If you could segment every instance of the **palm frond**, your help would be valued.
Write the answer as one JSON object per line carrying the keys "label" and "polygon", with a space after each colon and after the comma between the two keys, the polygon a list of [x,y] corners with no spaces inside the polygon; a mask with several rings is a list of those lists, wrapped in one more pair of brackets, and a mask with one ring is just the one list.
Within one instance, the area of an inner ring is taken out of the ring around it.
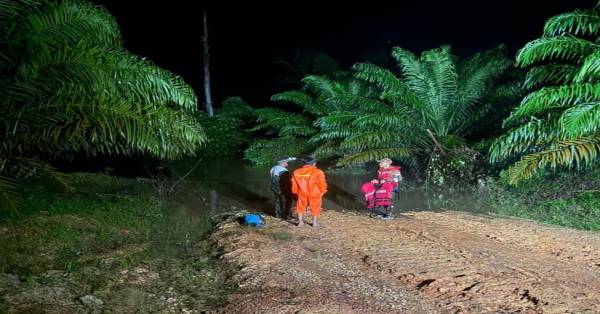
{"label": "palm frond", "polygon": [[549,149],[523,156],[521,159],[507,170],[510,183],[516,184],[523,180],[531,178],[536,172],[548,167],[552,169],[559,167],[580,167],[588,166],[596,162],[600,153],[600,137],[594,136],[558,142]]}
{"label": "palm frond", "polygon": [[577,82],[597,82],[600,77],[600,48],[586,57],[583,61],[583,63],[580,68],[574,79]]}
{"label": "palm frond", "polygon": [[305,125],[289,125],[282,127],[279,133],[280,136],[285,137],[289,137],[293,136],[300,137],[309,137],[315,134],[318,131],[313,128],[309,126]]}
{"label": "palm frond", "polygon": [[550,38],[541,38],[530,42],[518,52],[516,59],[518,65],[523,67],[532,65],[539,62],[546,62],[560,60],[578,63],[582,61],[585,57],[597,49],[597,45],[586,40],[564,35]]}
{"label": "palm frond", "polygon": [[600,101],[600,84],[593,84],[588,83],[584,84],[576,84],[557,87],[547,87],[529,94],[513,112],[510,117],[505,120],[505,125],[509,125],[525,118],[532,116],[537,116],[553,110],[562,110],[579,104],[590,103]]}
{"label": "palm frond", "polygon": [[351,122],[352,126],[362,128],[368,128],[384,130],[397,129],[398,131],[414,127],[414,121],[412,121],[408,114],[399,112],[388,111],[381,113],[371,113],[363,114],[359,116]]}
{"label": "palm frond", "polygon": [[548,121],[536,119],[533,119],[525,124],[509,131],[495,140],[490,147],[490,162],[497,162],[525,153],[531,152],[532,150],[542,148],[555,141],[559,138],[559,125],[555,118]]}
{"label": "palm frond", "polygon": [[593,102],[591,103],[585,103],[574,106],[564,111],[560,119],[561,127],[565,136],[569,138],[575,138],[587,136],[598,131],[600,127],[599,120],[600,122],[600,102]]}
{"label": "palm frond", "polygon": [[16,210],[19,204],[19,195],[17,191],[17,185],[16,181],[10,178],[4,176],[0,176],[0,210],[11,211]]}
{"label": "palm frond", "polygon": [[339,143],[335,141],[329,141],[320,145],[315,149],[313,153],[316,158],[321,159],[326,159],[330,158],[339,157],[343,154],[339,146]]}
{"label": "palm frond", "polygon": [[257,122],[260,123],[249,131],[268,130],[273,130],[281,135],[282,131],[285,129],[290,130],[290,128],[294,126],[299,127],[310,127],[310,123],[304,116],[300,114],[287,112],[282,110],[271,108],[261,108],[256,110]]}
{"label": "palm frond", "polygon": [[355,77],[375,85],[383,92],[391,91],[408,97],[412,94],[408,87],[390,71],[384,68],[368,63],[359,63],[352,66]]}
{"label": "palm frond", "polygon": [[337,128],[335,127],[346,126],[356,119],[357,115],[356,113],[348,111],[337,111],[329,114],[320,118],[315,121],[314,125],[322,129]]}
{"label": "palm frond", "polygon": [[[426,76],[426,84],[424,90],[420,90],[415,93],[426,95],[428,106],[423,112],[431,127],[437,135],[447,135],[453,123],[453,118],[457,111],[461,111],[463,108],[457,105],[456,95],[458,94],[458,75],[451,55],[448,49],[441,48],[424,52],[421,58]],[[409,84],[414,92],[416,88],[421,88],[420,84],[417,85]]]}
{"label": "palm frond", "polygon": [[303,78],[302,81],[306,89],[311,91],[317,94],[324,96],[325,98],[334,96],[343,91],[343,88],[340,82],[328,78],[324,76],[316,75],[310,75]]}
{"label": "palm frond", "polygon": [[316,104],[312,97],[304,91],[300,90],[292,90],[290,91],[282,92],[271,96],[271,101],[284,103],[288,103],[295,104],[299,106],[308,112],[315,114],[321,114],[325,112],[324,108]]}
{"label": "palm frond", "polygon": [[411,90],[421,90],[425,88],[420,85],[424,84],[425,76],[422,61],[416,55],[409,51],[395,46],[392,50],[392,56],[396,61],[402,72],[403,77],[406,81],[408,85],[412,86]]}
{"label": "palm frond", "polygon": [[379,111],[386,110],[386,104],[376,99],[364,96],[365,95],[356,95],[348,93],[340,93],[327,99],[326,102],[332,104],[333,109],[337,111],[344,110],[350,110],[367,111],[365,112],[374,111]]}
{"label": "palm frond", "polygon": [[370,161],[374,161],[383,158],[395,158],[410,157],[414,152],[414,150],[410,148],[400,147],[396,147],[392,148],[388,148],[368,150],[366,151],[348,155],[344,157],[338,161],[337,165],[342,166],[348,165],[365,163]]}
{"label": "palm frond", "polygon": [[579,67],[568,64],[555,64],[547,64],[534,67],[529,70],[524,81],[523,86],[526,89],[531,89],[547,85],[559,85],[572,84],[579,70]]}
{"label": "palm frond", "polygon": [[311,143],[319,143],[340,140],[342,140],[356,133],[356,131],[350,128],[344,127],[339,128],[323,130],[311,137],[310,140]]}
{"label": "palm frond", "polygon": [[30,48],[43,50],[67,45],[74,45],[83,41],[91,45],[103,45],[113,47],[121,46],[122,38],[116,20],[105,8],[84,1],[63,1],[56,3],[48,2],[42,10],[38,10],[25,17],[23,22],[18,24],[21,28],[18,32],[27,39],[27,44]]}
{"label": "palm frond", "polygon": [[389,131],[373,130],[368,130],[370,131],[361,132],[350,136],[344,139],[340,144],[340,148],[344,150],[353,151],[362,151],[375,149],[380,148],[384,148],[393,147],[394,144],[399,142],[397,137],[399,137],[398,132]]}
{"label": "palm frond", "polygon": [[45,0],[0,0],[0,25],[4,25],[8,23],[10,19],[18,16],[22,16],[29,12],[33,11],[35,8],[43,3],[48,2]]}
{"label": "palm frond", "polygon": [[597,12],[590,10],[575,10],[574,12],[564,13],[553,17],[547,20],[545,24],[543,33],[544,37],[551,37],[561,35],[566,33],[583,36],[597,36],[600,32],[600,17]]}
{"label": "palm frond", "polygon": [[512,62],[504,53],[504,46],[502,46],[486,51],[478,53],[468,59],[463,61],[458,64],[458,73],[460,78],[458,88],[459,93],[458,106],[462,107],[456,111],[462,114],[459,119],[466,119],[465,113],[469,113],[468,109],[475,103],[482,100],[487,92],[491,89],[492,83],[512,66]]}
{"label": "palm frond", "polygon": [[[392,55],[397,62],[402,72],[403,82],[406,86],[406,90],[400,88],[396,88],[392,91],[402,98],[407,99],[406,102],[412,105],[419,110],[427,108],[424,103],[429,98],[427,82],[427,75],[424,68],[424,60],[422,55],[421,61],[418,57],[411,52],[399,47],[392,48]],[[384,92],[389,92],[389,90],[384,90]]]}
{"label": "palm frond", "polygon": [[20,68],[18,81],[8,87],[7,96],[23,102],[41,104],[52,103],[54,99],[72,99],[90,95],[98,102],[120,101],[127,99],[134,103],[145,104],[149,103],[178,106],[190,112],[196,111],[197,99],[192,89],[180,78],[166,71],[143,59],[119,50],[107,50],[103,47],[88,47],[78,45],[74,47],[66,46],[57,51],[37,54],[33,63],[24,64]]}

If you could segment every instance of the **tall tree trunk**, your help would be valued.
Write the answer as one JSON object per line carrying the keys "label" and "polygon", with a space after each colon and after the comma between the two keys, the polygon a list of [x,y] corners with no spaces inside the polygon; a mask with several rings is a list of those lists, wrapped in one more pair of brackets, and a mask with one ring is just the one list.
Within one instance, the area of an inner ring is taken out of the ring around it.
{"label": "tall tree trunk", "polygon": [[204,83],[204,96],[205,108],[208,115],[210,117],[214,116],[214,112],[213,101],[211,92],[210,79],[209,54],[208,33],[207,18],[207,14],[204,10],[203,17],[203,25],[204,27],[202,40],[203,46],[203,61]]}

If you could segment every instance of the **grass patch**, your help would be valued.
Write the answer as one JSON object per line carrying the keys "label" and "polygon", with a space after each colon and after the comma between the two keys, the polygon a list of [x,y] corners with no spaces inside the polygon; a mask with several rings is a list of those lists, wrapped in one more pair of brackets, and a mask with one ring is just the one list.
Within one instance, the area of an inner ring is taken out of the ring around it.
{"label": "grass patch", "polygon": [[491,211],[498,214],[525,218],[558,225],[580,229],[597,231],[600,230],[600,194],[596,193],[582,193],[572,196],[564,198],[540,200],[523,195],[504,192],[502,195],[495,195],[491,198],[493,203],[489,204]]}
{"label": "grass patch", "polygon": [[[146,180],[125,179],[96,174],[74,174],[74,192],[58,193],[42,182],[32,182],[25,191],[21,209],[15,213],[0,213],[0,275],[17,276],[23,284],[20,290],[11,293],[23,292],[28,286],[65,284],[69,287],[68,299],[76,295],[93,294],[103,296],[105,309],[118,309],[118,305],[111,305],[109,299],[118,299],[120,291],[129,281],[122,274],[137,268],[159,274],[158,279],[147,286],[135,288],[143,290],[146,296],[164,294],[167,290],[177,294],[180,306],[203,310],[209,309],[224,302],[224,298],[233,287],[228,280],[229,270],[215,258],[218,254],[204,238],[213,225],[208,215],[194,215],[178,210],[176,205],[165,206],[156,198],[151,183]],[[0,298],[0,312],[11,309],[11,298]],[[168,304],[149,304],[149,310],[168,309]],[[0,292],[9,288],[3,288],[0,279]],[[36,304],[43,309],[45,304]]]}
{"label": "grass patch", "polygon": [[484,189],[473,188],[470,193],[447,200],[442,207],[468,211],[496,213],[502,215],[518,217],[579,229],[596,231],[600,230],[600,169],[592,170],[588,170],[575,173],[562,173],[539,177],[516,187],[506,185],[493,181],[488,182]]}
{"label": "grass patch", "polygon": [[[97,255],[101,258],[103,254],[121,248],[146,242],[151,238],[149,232],[164,216],[158,201],[151,193],[132,193],[133,190],[139,191],[138,186],[144,184],[133,180],[128,180],[99,175],[75,175],[74,182],[77,190],[71,193],[56,194],[40,185],[36,185],[24,191],[25,197],[19,212],[8,214],[1,218],[0,225],[3,231],[3,239],[0,243],[0,254],[3,258],[0,262],[0,272],[16,274],[23,277],[38,275],[50,269],[62,269],[70,271],[83,266],[97,263],[98,259],[90,258],[83,259],[80,257]],[[108,190],[108,181],[114,181]],[[95,188],[99,193],[92,193]],[[109,195],[105,191],[113,193]]]}
{"label": "grass patch", "polygon": [[275,231],[271,232],[266,233],[272,238],[279,241],[289,241],[294,239],[294,235],[289,232],[285,231]]}

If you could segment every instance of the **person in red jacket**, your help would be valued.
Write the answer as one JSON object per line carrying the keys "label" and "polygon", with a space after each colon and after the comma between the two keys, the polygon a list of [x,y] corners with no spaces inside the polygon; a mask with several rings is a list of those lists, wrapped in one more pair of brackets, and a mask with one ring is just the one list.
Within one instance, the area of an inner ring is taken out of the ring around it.
{"label": "person in red jacket", "polygon": [[393,182],[397,184],[402,180],[401,171],[400,173],[401,167],[397,166],[392,166],[392,160],[389,158],[384,158],[378,161],[380,167],[378,171],[378,180],[386,182]]}
{"label": "person in red jacket", "polygon": [[318,218],[320,215],[323,195],[327,192],[327,184],[324,172],[316,167],[316,159],[309,157],[304,160],[305,166],[294,171],[292,177],[292,193],[297,195],[296,209],[298,216],[298,226],[301,227],[304,225],[303,218],[307,206],[310,207],[313,220],[313,227],[318,229]]}

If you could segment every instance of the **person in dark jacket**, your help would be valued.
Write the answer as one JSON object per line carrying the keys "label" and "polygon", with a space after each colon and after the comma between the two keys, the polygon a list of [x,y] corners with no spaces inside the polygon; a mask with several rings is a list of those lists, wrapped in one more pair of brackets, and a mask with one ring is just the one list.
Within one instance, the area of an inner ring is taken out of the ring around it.
{"label": "person in dark jacket", "polygon": [[291,176],[287,168],[288,166],[288,162],[296,158],[281,158],[277,160],[277,165],[271,168],[270,173],[271,185],[271,189],[274,193],[275,201],[275,214],[277,218],[282,218],[287,219],[291,218],[291,209],[293,198],[291,190]]}

